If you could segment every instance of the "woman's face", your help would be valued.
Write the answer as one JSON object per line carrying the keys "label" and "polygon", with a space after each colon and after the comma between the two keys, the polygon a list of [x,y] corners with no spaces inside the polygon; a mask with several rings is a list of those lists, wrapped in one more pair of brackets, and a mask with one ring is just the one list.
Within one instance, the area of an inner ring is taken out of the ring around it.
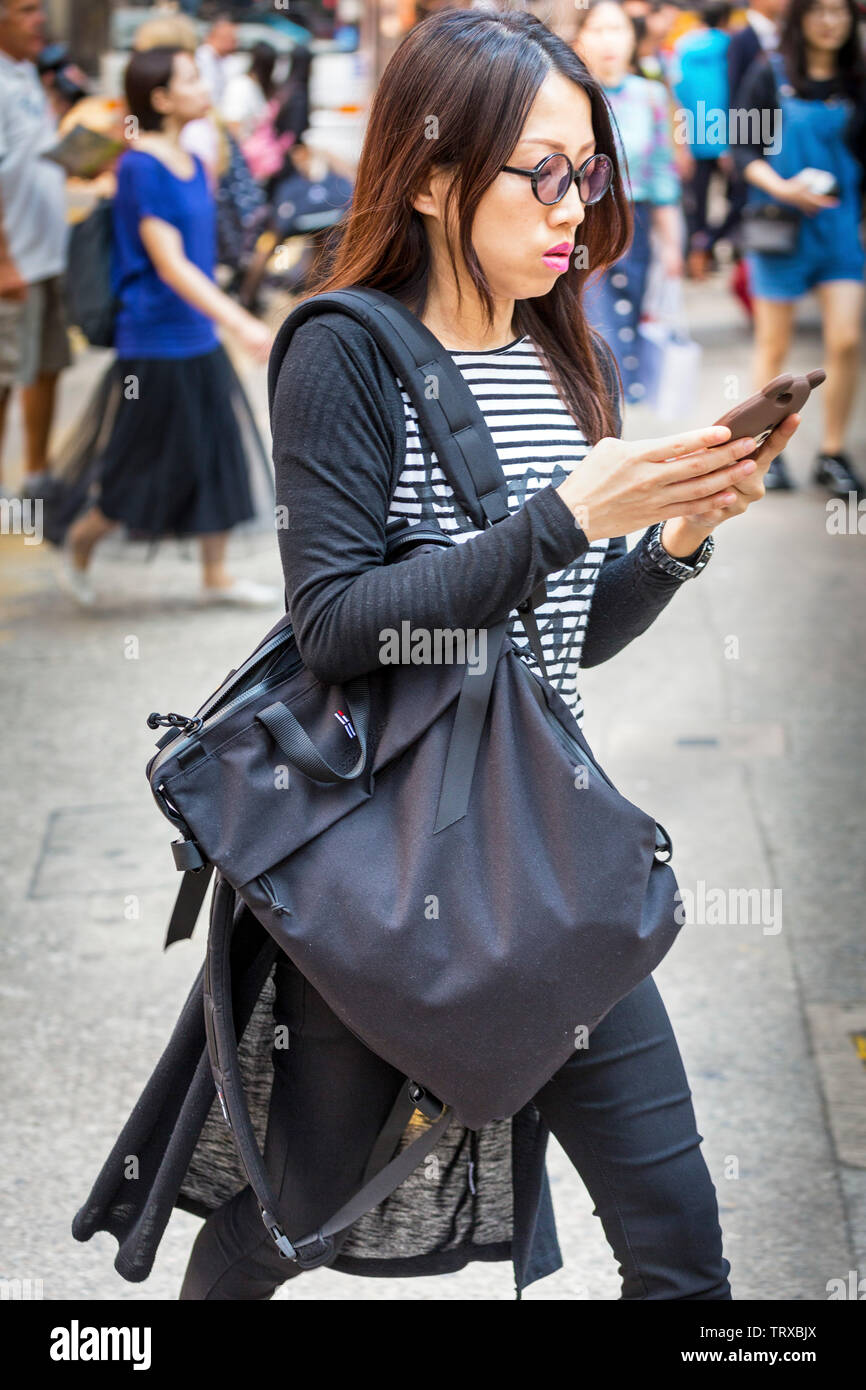
{"label": "woman's face", "polygon": [[167,87],[155,89],[152,99],[154,107],[162,115],[182,125],[206,115],[211,105],[211,99],[207,88],[200,76],[194,58],[190,53],[185,51],[174,54],[171,78]]}
{"label": "woman's face", "polygon": [[836,51],[844,44],[849,35],[852,21],[850,12],[845,0],[820,0],[803,13],[802,23],[803,33],[808,45],[822,51]]}
{"label": "woman's face", "polygon": [[[574,182],[558,204],[544,205],[535,198],[529,178],[501,170],[478,203],[472,226],[472,244],[495,299],[520,300],[546,295],[569,265],[569,258],[586,212]],[[533,169],[548,153],[566,152],[576,170],[596,150],[589,98],[583,89],[557,72],[551,72],[541,85],[516,144],[504,163],[524,169]],[[441,229],[441,217],[427,218],[428,236],[434,238],[434,264],[448,265]],[[446,184],[435,175],[436,203],[441,211]],[[561,262],[545,261],[545,253],[560,247]],[[421,213],[432,211],[432,202],[416,199],[415,205]],[[450,234],[459,256],[456,221]],[[600,213],[590,209],[591,217]]]}
{"label": "woman's face", "polygon": [[594,74],[604,83],[614,83],[627,71],[635,45],[635,32],[631,21],[620,5],[611,0],[605,0],[589,11],[581,27],[574,46],[579,55]]}

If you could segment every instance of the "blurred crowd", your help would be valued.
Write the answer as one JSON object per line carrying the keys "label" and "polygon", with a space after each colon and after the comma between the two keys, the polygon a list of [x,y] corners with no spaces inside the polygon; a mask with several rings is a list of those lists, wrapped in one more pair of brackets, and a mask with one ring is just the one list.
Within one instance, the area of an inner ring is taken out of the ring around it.
{"label": "blurred crowd", "polygon": [[[14,492],[51,502],[49,536],[63,552],[63,582],[80,603],[93,602],[86,568],[99,537],[119,524],[133,537],[200,536],[204,595],[241,602],[270,602],[274,595],[231,579],[225,568],[225,537],[254,512],[248,455],[262,449],[243,390],[217,334],[225,328],[254,359],[266,361],[271,340],[261,316],[273,290],[298,294],[321,270],[352,195],[353,163],[309,139],[312,46],[297,40],[288,54],[259,39],[238,59],[238,28],[230,13],[216,14],[203,32],[194,3],[143,22],[126,65],[123,100],[108,98],[76,63],[74,49],[48,33],[39,0],[0,0],[0,464],[8,402],[20,390],[25,452],[23,481]],[[818,296],[824,347],[823,436],[811,478],[835,496],[866,496],[862,475],[846,440],[860,374],[864,287],[863,195],[866,184],[866,28],[859,0],[756,0],[741,10],[722,0],[589,0],[574,9],[568,40],[603,87],[615,118],[634,219],[632,240],[621,260],[586,285],[585,312],[615,350],[627,403],[653,403],[666,358],[683,340],[682,281],[708,281],[720,295],[734,295],[753,344],[753,390],[784,372],[798,303],[809,292]],[[116,353],[69,447],[51,452],[56,382],[70,361],[70,323],[94,346],[113,346]],[[782,454],[765,477],[768,490],[794,486]],[[191,474],[189,488],[177,488],[177,469]],[[124,382],[137,380],[134,412]],[[440,4],[417,5],[416,19]]]}

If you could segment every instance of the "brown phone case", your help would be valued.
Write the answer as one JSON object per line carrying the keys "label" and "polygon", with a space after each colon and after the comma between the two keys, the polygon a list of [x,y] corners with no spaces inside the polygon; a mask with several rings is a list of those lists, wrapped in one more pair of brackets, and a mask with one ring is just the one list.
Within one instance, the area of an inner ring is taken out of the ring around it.
{"label": "brown phone case", "polygon": [[801,410],[810,396],[811,391],[825,380],[826,374],[823,369],[815,369],[802,376],[784,374],[776,377],[760,391],[726,413],[713,423],[731,428],[731,438],[726,442],[741,438],[754,437],[758,448],[786,416]]}

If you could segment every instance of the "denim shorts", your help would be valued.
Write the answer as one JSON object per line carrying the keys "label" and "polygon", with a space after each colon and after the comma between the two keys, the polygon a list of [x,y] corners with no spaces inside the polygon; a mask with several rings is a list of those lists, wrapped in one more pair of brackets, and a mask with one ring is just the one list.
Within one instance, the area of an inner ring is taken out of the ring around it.
{"label": "denim shorts", "polygon": [[752,292],[757,297],[778,300],[797,300],[818,284],[842,279],[863,283],[866,257],[856,238],[854,242],[843,241],[831,251],[819,244],[792,255],[773,255],[751,252],[746,255]]}

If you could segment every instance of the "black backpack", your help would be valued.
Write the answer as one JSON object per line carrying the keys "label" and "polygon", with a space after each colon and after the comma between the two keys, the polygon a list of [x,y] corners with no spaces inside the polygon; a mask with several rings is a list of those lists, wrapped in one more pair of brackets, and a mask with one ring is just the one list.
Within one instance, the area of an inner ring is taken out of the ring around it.
{"label": "black backpack", "polygon": [[78,327],[93,347],[110,347],[114,346],[117,303],[112,286],[112,201],[102,198],[91,213],[71,228],[68,247],[68,266],[65,280],[67,315],[70,323]]}
{"label": "black backpack", "polygon": [[[157,806],[181,836],[171,847],[183,880],[164,944],[190,936],[216,865],[203,989],[208,1052],[220,1104],[268,1231],[281,1253],[307,1269],[333,1259],[336,1235],[386,1198],[424,1158],[454,1118],[471,1130],[519,1108],[569,1056],[576,1023],[591,1031],[613,1004],[656,967],[680,930],[670,839],[663,827],[621,795],[598,766],[565,701],[516,654],[504,619],[487,629],[488,660],[480,675],[448,662],[413,669],[410,682],[378,670],[337,687],[324,686],[303,666],[287,612],[192,717],[151,714],[149,727],[168,726],[146,768]],[[291,1241],[283,1229],[248,1111],[239,1061],[231,980],[231,941],[242,903],[291,957],[304,950],[302,971],[353,1033],[407,1077],[370,1156],[361,1189],[316,1231]],[[468,515],[482,528],[509,515],[505,480],[485,420],[453,359],[418,319],[389,295],[362,286],[307,298],[287,318],[271,353],[270,402],[292,332],[312,314],[341,308],[370,328],[413,400],[441,465]],[[446,891],[464,893],[469,916],[429,998],[426,952],[442,953],[436,935],[455,923],[421,924],[402,913],[403,941],[382,934],[391,917],[357,911],[350,943],[328,928],[313,942],[308,928],[315,916],[334,911],[323,876],[342,875],[341,895],[372,888],[412,892],[437,853],[462,864]],[[456,544],[435,523],[388,522],[385,563],[404,562],[418,547]],[[537,661],[546,670],[534,609],[546,594],[543,582],[518,610]],[[519,911],[503,975],[499,919],[503,895]],[[273,785],[273,748],[299,772],[289,799]],[[395,795],[424,820],[410,845],[400,839],[406,822],[394,814]],[[550,876],[535,854],[557,858],[556,891],[525,903]],[[492,843],[478,829],[491,796],[502,805]],[[416,1108],[432,1122],[405,1148],[398,1148]],[[396,884],[383,867],[388,835],[406,876]],[[571,783],[575,759],[593,774],[588,790],[575,794]],[[483,876],[494,873],[499,903],[492,923]],[[424,391],[431,370],[438,374],[438,395]],[[407,988],[383,1006],[378,993]],[[482,875],[475,873],[471,856],[481,850]],[[354,825],[366,848],[349,845]],[[457,1011],[453,1040],[447,1010]],[[350,876],[338,866],[358,863]]]}

